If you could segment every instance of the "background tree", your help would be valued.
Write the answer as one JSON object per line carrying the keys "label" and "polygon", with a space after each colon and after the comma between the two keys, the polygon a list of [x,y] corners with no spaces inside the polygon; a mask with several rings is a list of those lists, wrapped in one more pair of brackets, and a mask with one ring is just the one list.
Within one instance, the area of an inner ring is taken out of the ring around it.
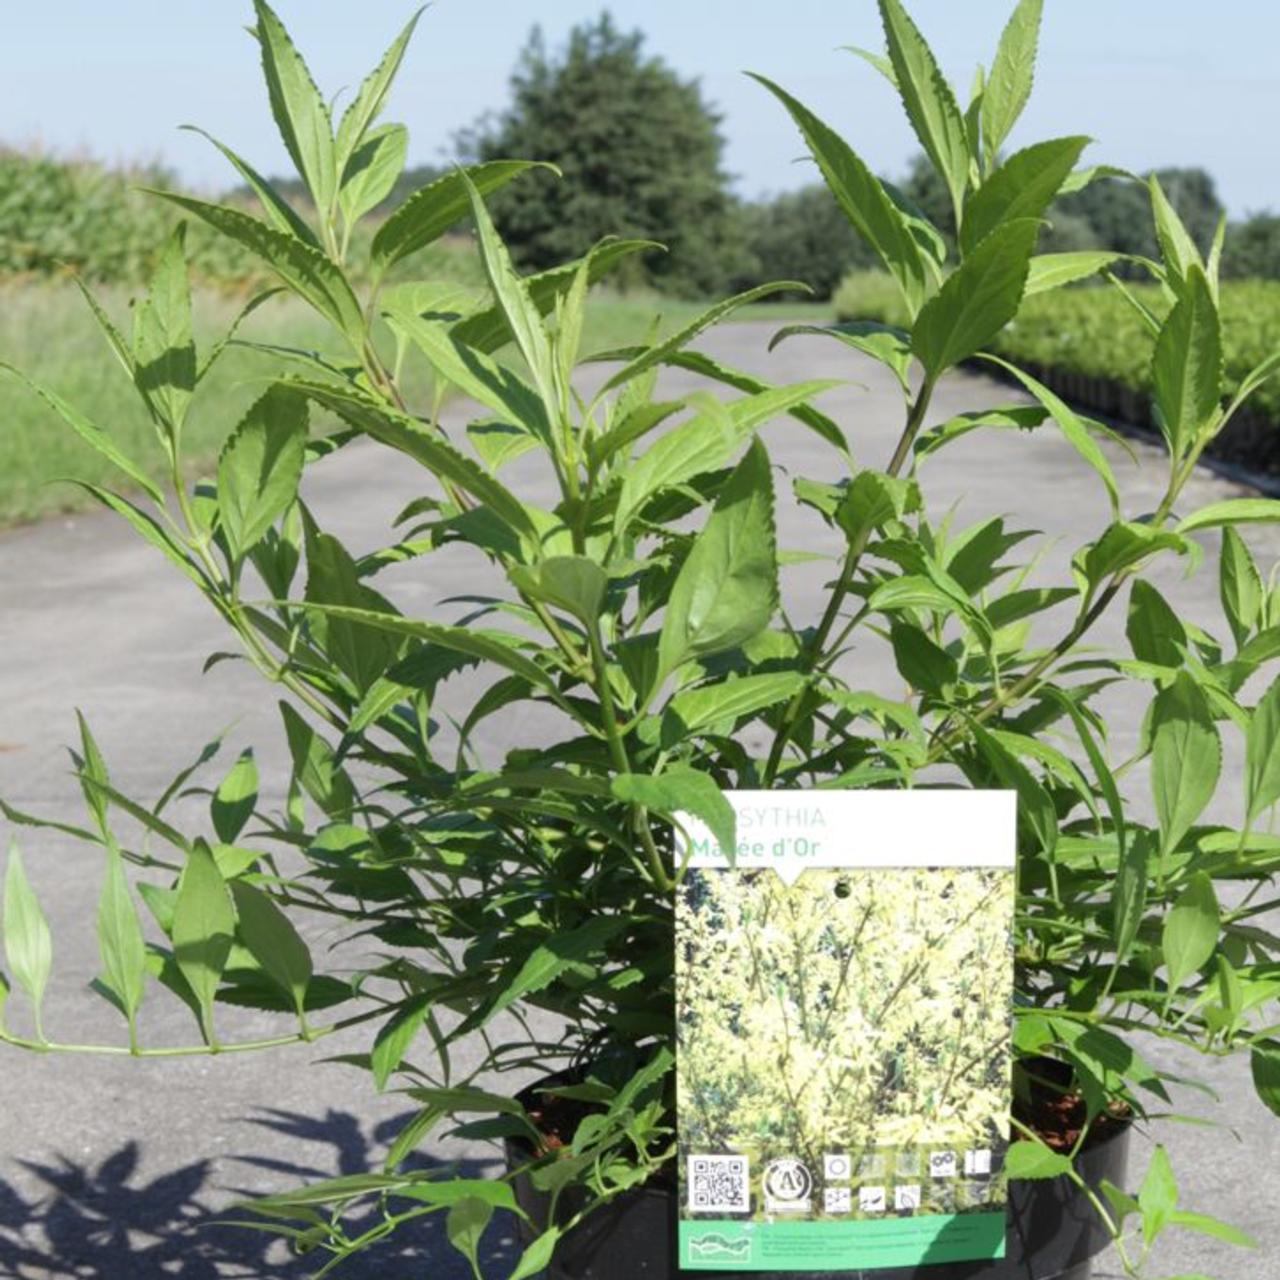
{"label": "background tree", "polygon": [[550,55],[539,28],[533,30],[511,79],[511,104],[503,114],[485,118],[458,139],[465,159],[527,158],[554,162],[564,177],[539,172],[492,199],[494,220],[522,267],[542,269],[578,256],[606,234],[636,236],[666,244],[668,252],[646,255],[642,270],[653,285],[683,295],[706,295],[721,292],[748,268],[742,229],[722,164],[720,117],[704,100],[698,80],[681,78],[659,58],[645,54],[643,32],[622,33],[607,12],[595,21],[574,28],[560,54]]}
{"label": "background tree", "polygon": [[1229,232],[1223,256],[1223,275],[1232,278],[1257,278],[1280,279],[1280,215],[1259,212],[1233,225]]}

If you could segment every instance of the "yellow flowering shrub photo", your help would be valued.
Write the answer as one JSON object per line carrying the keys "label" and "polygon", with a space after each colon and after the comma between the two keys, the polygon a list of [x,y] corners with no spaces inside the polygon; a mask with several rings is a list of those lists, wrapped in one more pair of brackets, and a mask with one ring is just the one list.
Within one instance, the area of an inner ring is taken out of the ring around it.
{"label": "yellow flowering shrub photo", "polygon": [[[1003,1200],[997,1183],[964,1179],[966,1154],[981,1152],[979,1173],[989,1174],[987,1153],[1003,1150],[1009,1103],[1014,878],[1008,869],[985,868],[808,870],[790,887],[772,870],[694,870],[677,904],[678,1113],[683,1154],[738,1153],[750,1155],[753,1207],[762,1208],[760,1173],[773,1160],[799,1160],[818,1181],[832,1152],[846,1157],[852,1183],[922,1182],[923,1193],[912,1212],[961,1212]],[[954,1154],[953,1177],[930,1177],[930,1156]]]}

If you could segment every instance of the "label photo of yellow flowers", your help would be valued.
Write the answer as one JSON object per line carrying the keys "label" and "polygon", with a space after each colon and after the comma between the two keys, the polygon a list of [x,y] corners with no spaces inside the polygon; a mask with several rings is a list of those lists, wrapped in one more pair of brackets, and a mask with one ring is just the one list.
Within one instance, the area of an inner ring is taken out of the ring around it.
{"label": "label photo of yellow flowers", "polygon": [[869,808],[853,793],[804,797],[733,793],[739,843],[733,863],[702,832],[691,835],[688,872],[677,903],[677,1083],[681,1179],[680,1263],[691,1269],[808,1271],[886,1267],[1003,1256],[1005,1190],[1001,1169],[1010,1107],[1014,809],[1005,792],[881,793]]}

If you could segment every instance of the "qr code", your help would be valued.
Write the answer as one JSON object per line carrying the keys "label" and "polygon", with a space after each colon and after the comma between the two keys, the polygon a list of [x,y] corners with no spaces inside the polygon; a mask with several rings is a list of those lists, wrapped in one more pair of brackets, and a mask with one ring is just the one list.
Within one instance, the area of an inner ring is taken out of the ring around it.
{"label": "qr code", "polygon": [[746,1156],[715,1155],[711,1156],[690,1156],[688,1163],[689,1209],[695,1212],[746,1213],[750,1209],[749,1164]]}

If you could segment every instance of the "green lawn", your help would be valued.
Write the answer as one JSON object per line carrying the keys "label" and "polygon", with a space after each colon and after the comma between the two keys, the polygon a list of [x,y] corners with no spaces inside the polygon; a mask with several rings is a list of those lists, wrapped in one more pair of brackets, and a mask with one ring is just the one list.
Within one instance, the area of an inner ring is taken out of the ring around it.
{"label": "green lawn", "polygon": [[[108,429],[117,445],[154,475],[160,475],[160,454],[152,429],[127,377],[110,352],[78,292],[70,281],[12,282],[0,287],[0,359],[52,389],[96,423]],[[93,502],[69,480],[118,484],[111,467],[12,375],[0,371],[0,523],[16,523]],[[245,348],[230,348],[196,398],[187,425],[187,453],[203,465],[216,456],[223,439],[280,364]],[[607,350],[643,340],[656,312],[665,333],[691,321],[706,305],[644,295],[601,295],[591,303],[590,349]],[[242,338],[301,348],[324,347],[328,342],[327,326],[294,299],[272,299],[251,316],[241,331]],[[203,355],[236,314],[243,299],[204,289],[196,299],[197,340]],[[744,307],[737,318],[785,321],[830,319],[828,307],[801,303]],[[100,298],[121,329],[129,329],[128,291],[105,290]],[[410,364],[405,371],[410,402],[425,403],[430,379],[421,364]]]}

